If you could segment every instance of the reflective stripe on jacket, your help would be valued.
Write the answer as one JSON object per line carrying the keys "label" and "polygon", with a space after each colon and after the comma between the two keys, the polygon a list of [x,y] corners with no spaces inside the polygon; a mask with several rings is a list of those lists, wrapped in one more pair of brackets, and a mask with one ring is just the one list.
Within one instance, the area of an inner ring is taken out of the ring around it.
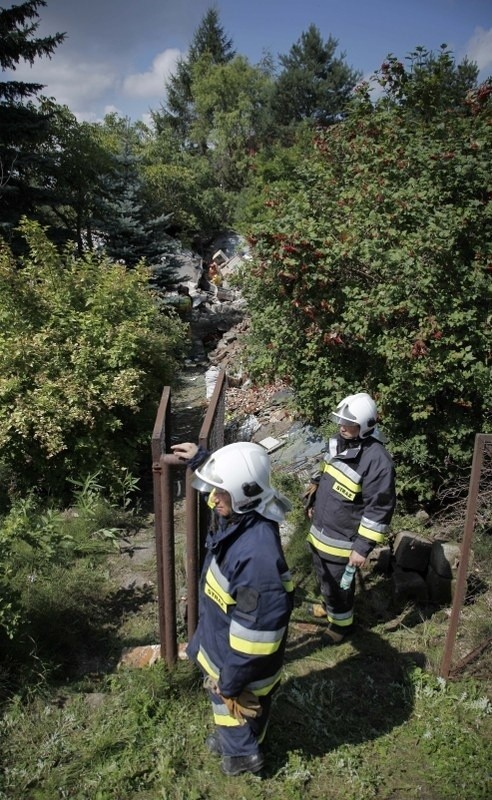
{"label": "reflective stripe on jacket", "polygon": [[209,533],[206,544],[207,553],[202,571],[198,626],[187,648],[187,653],[205,672],[218,680],[220,691],[226,696],[236,696],[246,687],[258,695],[267,695],[280,680],[289,620],[293,605],[293,584],[281,546],[278,524],[253,512],[243,515],[234,515],[230,521],[219,517],[218,531]]}
{"label": "reflective stripe on jacket", "polygon": [[[376,545],[384,544],[396,503],[394,466],[390,455],[381,442],[371,437],[358,441],[352,446],[346,447],[347,442],[338,435],[329,440],[329,450],[322,465],[315,502],[311,528],[307,538],[322,558],[338,562],[347,561],[352,548],[365,558]],[[345,445],[345,450],[337,452]]]}

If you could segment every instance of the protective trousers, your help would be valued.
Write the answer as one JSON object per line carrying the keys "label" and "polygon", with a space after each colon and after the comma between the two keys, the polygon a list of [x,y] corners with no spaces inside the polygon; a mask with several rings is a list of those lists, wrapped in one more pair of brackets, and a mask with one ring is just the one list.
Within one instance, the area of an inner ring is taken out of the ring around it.
{"label": "protective trousers", "polygon": [[340,587],[340,581],[344,572],[347,562],[341,563],[332,562],[320,557],[318,551],[310,544],[313,566],[317,577],[324,602],[328,621],[332,629],[342,634],[348,633],[353,623],[354,616],[353,612],[355,591],[355,579],[349,589],[345,590]]}
{"label": "protective trousers", "polygon": [[259,747],[265,736],[270,714],[272,693],[263,697],[258,697],[262,708],[261,716],[255,719],[248,719],[245,724],[241,724],[229,714],[228,710],[219,695],[212,692],[208,692],[212,705],[214,720],[221,747],[222,755],[231,756],[247,756],[259,753]]}

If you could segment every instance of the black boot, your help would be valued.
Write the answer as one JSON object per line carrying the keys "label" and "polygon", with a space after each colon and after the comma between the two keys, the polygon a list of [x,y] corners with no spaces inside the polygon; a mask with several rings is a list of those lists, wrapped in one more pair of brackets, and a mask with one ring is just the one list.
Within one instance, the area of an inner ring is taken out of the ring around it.
{"label": "black boot", "polygon": [[222,749],[220,739],[218,733],[214,732],[207,736],[205,740],[205,745],[207,749],[211,754],[216,755],[222,755]]}
{"label": "black boot", "polygon": [[222,772],[226,775],[232,777],[240,774],[244,772],[258,773],[262,768],[264,764],[264,758],[262,754],[258,753],[246,756],[223,756],[221,763]]}

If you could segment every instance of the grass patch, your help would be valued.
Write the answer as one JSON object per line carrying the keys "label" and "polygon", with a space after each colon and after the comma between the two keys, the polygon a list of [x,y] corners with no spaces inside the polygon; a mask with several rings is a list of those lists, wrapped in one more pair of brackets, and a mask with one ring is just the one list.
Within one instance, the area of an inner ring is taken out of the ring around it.
{"label": "grass patch", "polygon": [[450,800],[460,796],[483,800],[489,797],[490,705],[481,684],[469,681],[446,683],[427,673],[375,632],[334,649],[324,648],[314,638],[300,660],[292,642],[282,686],[277,695],[267,744],[267,768],[262,779],[247,775],[231,780],[221,775],[217,760],[204,750],[204,737],[211,728],[209,707],[196,672],[189,663],[180,663],[172,673],[161,662],[145,670],[125,670],[85,680],[25,699],[13,698],[4,710],[2,734],[3,770],[0,798],[40,800],[70,797],[79,800],[164,797],[174,800],[193,798],[257,800],[261,798],[364,800],[379,798]]}
{"label": "grass patch", "polygon": [[[305,613],[304,600],[318,596],[305,539],[306,523],[300,503],[295,502],[287,557],[298,588],[286,656],[283,681],[274,698],[273,713],[265,745],[266,767],[262,778],[247,774],[231,780],[222,775],[218,760],[205,751],[204,740],[212,728],[211,714],[198,672],[189,662],[179,662],[171,672],[163,662],[138,670],[115,668],[122,647],[156,641],[155,559],[143,560],[143,550],[153,531],[130,534],[128,526],[118,550],[107,541],[106,553],[86,554],[53,566],[25,587],[23,599],[27,622],[19,639],[11,641],[0,671],[2,702],[0,800],[279,800],[454,800],[459,797],[487,800],[491,796],[490,773],[492,718],[490,670],[486,672],[487,651],[480,660],[481,670],[474,678],[471,667],[448,683],[436,676],[449,620],[447,611],[409,606],[395,612],[390,603],[390,581],[385,575],[368,575],[357,593],[357,616],[362,624],[351,638],[336,648],[325,645],[322,624],[314,626]],[[485,586],[464,606],[457,647],[489,631],[488,566],[475,562]],[[106,527],[123,529],[121,518],[103,519]],[[78,516],[77,542],[87,541]],[[132,570],[143,578],[139,585],[131,582]],[[289,494],[298,490],[290,484]]]}

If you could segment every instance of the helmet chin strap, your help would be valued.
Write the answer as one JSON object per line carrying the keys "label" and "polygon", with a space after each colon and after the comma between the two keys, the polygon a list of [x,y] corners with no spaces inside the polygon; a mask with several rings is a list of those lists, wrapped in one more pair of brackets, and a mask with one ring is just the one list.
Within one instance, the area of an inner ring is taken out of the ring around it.
{"label": "helmet chin strap", "polygon": [[356,447],[360,445],[364,441],[358,434],[356,437],[350,438],[343,437],[340,433],[338,437],[341,447],[340,453],[347,449],[351,447]]}
{"label": "helmet chin strap", "polygon": [[373,435],[374,431],[375,430],[371,430],[365,437],[361,437],[359,434],[354,437],[350,438],[345,437],[339,434],[339,439],[344,445],[343,449],[346,449],[350,446],[358,445],[363,443]]}

